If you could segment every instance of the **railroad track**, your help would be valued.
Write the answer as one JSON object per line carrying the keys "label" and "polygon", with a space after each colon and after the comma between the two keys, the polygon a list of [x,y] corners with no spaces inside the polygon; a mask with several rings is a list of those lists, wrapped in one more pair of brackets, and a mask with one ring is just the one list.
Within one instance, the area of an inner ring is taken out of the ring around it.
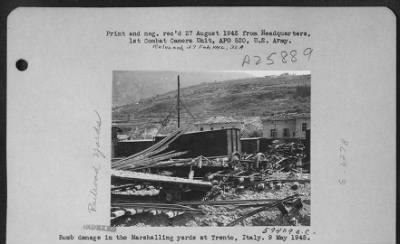
{"label": "railroad track", "polygon": [[214,205],[218,206],[227,205],[237,205],[244,204],[263,203],[268,203],[272,201],[276,201],[278,199],[251,199],[249,200],[228,200],[208,201],[190,201],[178,202],[175,204],[186,205],[196,206],[203,205]]}
{"label": "railroad track", "polygon": [[202,212],[201,211],[201,210],[178,204],[155,203],[141,203],[121,202],[115,202],[111,204],[112,207],[123,208],[130,208],[151,209],[168,210],[179,211]]}
{"label": "railroad track", "polygon": [[203,210],[201,209],[190,207],[189,206],[198,206],[202,205],[221,206],[230,205],[238,207],[262,207],[257,211],[262,211],[280,205],[288,203],[298,200],[301,195],[300,194],[296,194],[283,199],[260,199],[238,200],[205,201],[190,201],[171,203],[142,202],[132,202],[128,199],[116,199],[111,203],[112,209],[111,207],[112,212],[111,217],[115,219],[115,218],[120,217],[126,215],[133,215],[142,213],[146,212],[150,212],[154,215],[164,213],[171,218],[176,216],[187,212],[199,214],[204,214]]}
{"label": "railroad track", "polygon": [[120,201],[111,203],[111,219],[113,220],[119,217],[132,215],[144,213],[150,213],[154,215],[165,213],[169,218],[172,218],[187,212],[192,213],[201,214],[203,213],[201,209],[197,209],[177,204],[155,203],[148,202],[142,203],[135,203],[129,202]]}

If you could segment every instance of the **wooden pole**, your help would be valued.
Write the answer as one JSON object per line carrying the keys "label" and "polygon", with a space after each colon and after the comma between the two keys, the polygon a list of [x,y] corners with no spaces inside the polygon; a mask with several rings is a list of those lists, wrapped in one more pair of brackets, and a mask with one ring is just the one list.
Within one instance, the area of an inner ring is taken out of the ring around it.
{"label": "wooden pole", "polygon": [[180,77],[178,74],[177,81],[177,127],[180,128]]}

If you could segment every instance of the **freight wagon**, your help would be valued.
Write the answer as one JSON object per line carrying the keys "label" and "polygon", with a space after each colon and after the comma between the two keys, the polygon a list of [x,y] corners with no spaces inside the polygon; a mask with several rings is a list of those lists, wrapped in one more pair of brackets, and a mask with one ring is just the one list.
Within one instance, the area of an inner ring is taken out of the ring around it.
{"label": "freight wagon", "polygon": [[[234,128],[225,129],[208,131],[192,132],[186,133],[182,135],[169,145],[167,151],[173,150],[178,151],[188,151],[183,157],[188,158],[193,158],[201,155],[207,157],[224,156],[228,156],[232,155],[232,153],[241,151],[240,138],[240,129]],[[156,137],[155,140],[157,142],[165,137]]]}
{"label": "freight wagon", "polygon": [[[229,156],[234,152],[241,152],[240,135],[240,130],[235,128],[230,128],[228,129],[215,130],[209,131],[189,132],[182,135],[169,145],[166,151],[174,151],[178,152],[187,151],[183,158],[193,158],[201,155],[206,157],[223,156]],[[164,138],[164,136],[157,136],[153,139],[149,140],[113,141],[113,158],[127,157],[143,150],[153,145]]]}

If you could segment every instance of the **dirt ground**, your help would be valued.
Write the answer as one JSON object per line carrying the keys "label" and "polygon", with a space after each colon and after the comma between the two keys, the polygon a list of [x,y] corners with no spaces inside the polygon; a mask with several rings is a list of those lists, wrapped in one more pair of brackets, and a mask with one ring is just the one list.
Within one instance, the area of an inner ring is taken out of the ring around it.
{"label": "dirt ground", "polygon": [[[282,199],[297,193],[301,195],[303,208],[299,210],[295,208],[288,208],[288,214],[284,216],[278,208],[274,208],[266,210],[250,217],[237,224],[237,225],[254,226],[288,226],[292,225],[303,226],[310,226],[310,216],[311,214],[310,203],[311,190],[309,182],[299,184],[297,189],[293,191],[292,186],[297,183],[290,182],[284,183],[283,181],[280,187],[275,184],[266,186],[265,189],[258,191],[250,188],[239,191],[236,189],[230,189],[222,195],[216,197],[215,201],[222,200],[230,200],[271,199]],[[186,226],[190,227],[199,226],[224,226],[247,213],[259,207],[252,207],[220,206],[202,205],[198,207],[203,210],[204,214],[185,213],[169,219],[165,213],[154,215],[148,212],[131,216],[123,216],[114,221],[113,226]],[[274,178],[287,178],[287,175],[274,175]],[[303,175],[302,179],[310,176],[308,175]]]}

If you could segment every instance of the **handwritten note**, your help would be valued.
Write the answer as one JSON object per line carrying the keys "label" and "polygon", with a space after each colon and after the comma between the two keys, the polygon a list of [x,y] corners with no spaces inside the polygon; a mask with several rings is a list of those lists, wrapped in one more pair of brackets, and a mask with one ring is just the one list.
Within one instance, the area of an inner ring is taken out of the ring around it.
{"label": "handwritten note", "polygon": [[93,179],[92,184],[89,190],[89,195],[88,212],[92,213],[96,212],[97,208],[97,201],[98,187],[99,173],[101,169],[101,163],[106,157],[102,149],[102,144],[101,146],[100,140],[102,133],[103,126],[102,121],[102,119],[99,113],[95,110],[96,119],[95,126],[93,126],[94,134],[94,146],[92,150],[92,158],[93,156],[92,165]]}
{"label": "handwritten note", "polygon": [[272,65],[276,63],[286,64],[299,62],[302,58],[304,62],[305,61],[310,61],[313,50],[312,48],[306,48],[300,52],[296,49],[287,50],[283,50],[276,52],[275,51],[271,52],[264,56],[260,56],[256,55],[252,56],[246,54],[243,58],[242,63],[242,68],[246,65]]}

